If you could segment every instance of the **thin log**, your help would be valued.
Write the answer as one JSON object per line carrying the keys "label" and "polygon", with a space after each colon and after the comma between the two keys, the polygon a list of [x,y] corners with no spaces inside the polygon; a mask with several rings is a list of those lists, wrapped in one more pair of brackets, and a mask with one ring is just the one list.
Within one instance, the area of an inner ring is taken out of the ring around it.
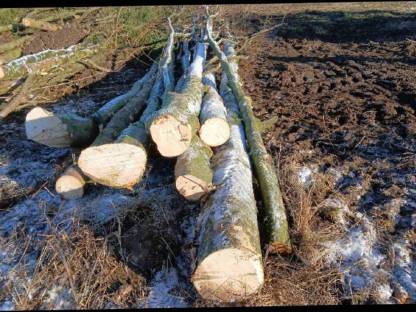
{"label": "thin log", "polygon": [[237,63],[233,59],[235,53],[231,43],[227,41],[225,47],[225,53],[222,52],[216,42],[212,37],[212,21],[208,15],[205,29],[207,32],[209,45],[220,60],[222,69],[227,75],[229,85],[237,99],[242,118],[244,122],[246,135],[249,148],[249,154],[251,155],[255,170],[257,179],[259,182],[263,200],[265,220],[266,237],[269,244],[270,251],[274,252],[289,253],[292,251],[288,229],[288,224],[284,205],[277,177],[273,163],[272,158],[268,155],[262,139],[258,121],[254,115],[252,109],[251,99],[245,95],[237,70]]}
{"label": "thin log", "polygon": [[52,50],[45,50],[35,54],[27,55],[12,61],[0,67],[0,79],[17,79],[30,73],[37,73],[60,65],[65,64],[86,58],[97,52],[97,46],[86,47],[82,44],[80,45],[74,45],[64,49]]}
{"label": "thin log", "polygon": [[81,198],[84,194],[84,186],[86,182],[83,176],[81,171],[75,166],[70,166],[57,180],[55,184],[55,189],[57,193],[65,199],[76,199]]}
{"label": "thin log", "polygon": [[[171,27],[169,38],[161,57],[157,77],[147,100],[147,105],[139,120],[130,124],[118,137],[114,142],[98,146],[92,146],[82,152],[79,161],[83,171],[96,182],[108,186],[120,188],[130,188],[141,180],[145,171],[147,160],[147,148],[149,141],[148,129],[151,121],[155,113],[160,107],[160,98],[165,94],[173,89],[173,55],[172,57],[174,43],[173,28]],[[107,164],[111,160],[111,167]]]}
{"label": "thin log", "polygon": [[33,19],[34,18],[28,18],[26,17],[22,19],[21,23],[26,27],[48,31],[56,31],[62,29],[62,27],[58,25],[50,23],[46,21]]}
{"label": "thin log", "polygon": [[200,114],[200,119],[201,127],[199,131],[199,135],[202,141],[207,145],[215,147],[223,144],[230,138],[230,128],[226,118],[226,111],[222,99],[216,90],[216,85],[214,73],[207,73],[203,79],[203,83],[208,88],[202,102],[202,106]]}
{"label": "thin log", "polygon": [[221,93],[228,110],[228,119],[231,126],[231,136],[227,143],[218,148],[212,160],[214,171],[213,181],[216,189],[205,204],[198,219],[199,234],[197,240],[198,245],[196,269],[192,276],[192,282],[198,292],[204,299],[228,302],[239,301],[257,292],[264,283],[264,276],[257,218],[257,211],[252,182],[252,174],[249,157],[246,152],[244,130],[241,122],[236,116],[238,112],[238,104],[227,84],[227,76],[223,74],[221,85]]}
{"label": "thin log", "polygon": [[199,128],[199,122],[198,117],[200,110],[203,92],[203,86],[201,81],[204,63],[206,56],[206,45],[202,42],[198,42],[193,61],[189,69],[189,74],[185,79],[182,89],[178,92],[172,92],[168,93],[163,102],[162,107],[152,121],[149,129],[152,139],[156,144],[158,150],[163,157],[175,157],[180,155],[189,147],[192,138]]}
{"label": "thin log", "polygon": [[[85,118],[72,113],[61,115],[55,114],[40,107],[35,107],[26,115],[25,126],[26,134],[27,138],[41,144],[53,147],[84,147],[90,145],[98,135],[100,126],[105,125],[113,116],[119,110],[134,96],[139,94],[144,84],[152,72],[150,70],[146,75],[134,83],[132,87],[128,92],[117,97],[111,100],[104,105],[89,118]],[[158,67],[153,64],[154,70]]]}

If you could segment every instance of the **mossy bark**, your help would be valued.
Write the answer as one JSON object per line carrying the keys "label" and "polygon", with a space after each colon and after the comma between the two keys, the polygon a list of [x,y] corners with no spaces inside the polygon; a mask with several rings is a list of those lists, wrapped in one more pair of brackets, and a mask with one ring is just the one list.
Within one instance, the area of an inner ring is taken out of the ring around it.
{"label": "mossy bark", "polygon": [[150,92],[156,77],[157,67],[153,65],[147,74],[144,82],[140,92],[136,94],[129,98],[127,103],[119,110],[118,110],[107,124],[99,135],[94,141],[91,145],[100,145],[113,142],[120,134],[131,123],[138,117],[143,110],[148,96]]}
{"label": "mossy bark", "polygon": [[263,200],[265,220],[266,235],[272,251],[287,253],[292,251],[289,234],[286,213],[274,165],[271,158],[268,154],[264,145],[261,135],[261,130],[256,118],[253,114],[251,100],[244,92],[237,71],[237,64],[235,61],[235,52],[230,42],[226,41],[226,46],[225,53],[222,52],[216,42],[212,37],[212,21],[208,17],[206,27],[209,43],[215,54],[220,60],[222,69],[227,74],[228,83],[238,102],[239,109],[244,123],[246,135],[251,157],[253,161],[257,179],[259,182]]}
{"label": "mossy bark", "polygon": [[[187,189],[183,190],[179,189],[177,190],[189,200],[198,200],[205,194],[212,190],[212,182],[213,174],[210,165],[210,159],[212,156],[212,152],[209,146],[203,143],[196,134],[193,138],[189,147],[186,151],[177,158],[175,169],[175,178],[183,177],[186,179],[191,179],[194,185],[190,186],[196,190],[194,191]],[[175,186],[178,188],[178,182]]]}

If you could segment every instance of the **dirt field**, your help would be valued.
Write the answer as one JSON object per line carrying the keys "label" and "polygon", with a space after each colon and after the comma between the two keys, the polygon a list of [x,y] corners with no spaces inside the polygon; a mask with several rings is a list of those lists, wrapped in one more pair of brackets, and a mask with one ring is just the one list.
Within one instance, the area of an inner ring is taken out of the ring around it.
{"label": "dirt field", "polygon": [[[270,125],[263,135],[268,152],[274,157],[288,214],[294,253],[286,257],[264,254],[266,282],[259,294],[245,302],[232,304],[246,306],[323,304],[414,303],[416,298],[415,238],[416,212],[416,11],[414,3],[403,2],[399,4],[386,3],[354,4],[225,6],[220,8],[220,17],[230,21],[230,30],[239,43],[237,52],[242,56],[239,70],[246,91],[252,98],[256,116]],[[113,307],[218,306],[217,302],[207,302],[198,297],[189,280],[195,253],[193,238],[199,205],[186,202],[174,189],[173,168],[176,161],[159,158],[155,150],[145,179],[131,191],[119,191],[88,184],[85,198],[65,202],[53,191],[56,178],[77,151],[46,147],[26,139],[23,125],[26,109],[9,117],[0,127],[0,288],[0,309],[13,308]],[[87,116],[110,99],[126,91],[145,69],[146,56],[142,55],[111,74],[94,75],[86,71],[81,88],[47,107],[55,111],[73,111]],[[25,47],[25,54],[48,48],[66,47],[82,39],[86,34],[69,26],[52,39],[39,34],[40,39]],[[92,243],[103,258],[98,276],[99,286],[81,282],[85,263],[96,268],[97,257],[86,252]],[[64,232],[77,243],[61,245],[61,254],[67,252],[67,261],[53,259],[53,237]],[[38,264],[48,254],[62,271]],[[86,261],[82,265],[70,257],[72,252]],[[114,207],[132,207],[118,216]],[[38,283],[46,275],[49,285],[43,289]],[[105,299],[99,302],[90,299],[98,294]],[[60,280],[58,273],[64,274],[71,282]],[[107,271],[122,273],[103,278]],[[31,295],[41,299],[30,302]]]}

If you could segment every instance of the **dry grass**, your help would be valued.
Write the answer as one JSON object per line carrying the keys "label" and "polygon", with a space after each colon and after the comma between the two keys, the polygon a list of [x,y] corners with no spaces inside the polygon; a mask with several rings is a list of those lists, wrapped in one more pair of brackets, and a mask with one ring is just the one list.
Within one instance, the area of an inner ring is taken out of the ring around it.
{"label": "dry grass", "polygon": [[148,290],[144,278],[134,272],[113,256],[105,238],[95,237],[91,229],[84,225],[77,224],[70,233],[56,230],[46,236],[43,242],[44,246],[37,260],[34,274],[29,276],[23,267],[18,266],[14,269],[18,278],[9,280],[4,288],[13,299],[17,309],[29,310],[40,309],[68,308],[68,306],[60,306],[54,297],[64,296],[66,302],[71,308],[84,309],[101,309],[115,305],[125,308],[142,304],[147,295]]}
{"label": "dry grass", "polygon": [[247,305],[313,305],[340,304],[340,287],[342,276],[337,269],[328,267],[325,263],[325,248],[322,243],[332,239],[343,232],[340,225],[323,219],[320,213],[320,205],[331,192],[332,188],[332,181],[326,176],[320,173],[315,174],[313,183],[307,190],[299,183],[297,174],[298,170],[297,162],[292,158],[282,163],[280,175],[282,190],[290,224],[290,232],[295,253],[286,258],[279,256],[270,256],[266,259],[265,272],[265,286],[257,297],[250,301]]}

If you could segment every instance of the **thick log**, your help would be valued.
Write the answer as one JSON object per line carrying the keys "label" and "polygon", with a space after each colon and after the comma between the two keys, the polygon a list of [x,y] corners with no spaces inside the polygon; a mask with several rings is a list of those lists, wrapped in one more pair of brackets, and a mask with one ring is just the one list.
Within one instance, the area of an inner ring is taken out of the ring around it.
{"label": "thick log", "polygon": [[35,54],[23,56],[23,57],[16,59],[0,67],[0,79],[17,79],[30,73],[35,74],[42,71],[43,72],[55,66],[65,65],[71,62],[75,62],[78,60],[86,58],[97,52],[97,48],[95,46],[87,47],[84,45],[74,45],[65,49],[51,50],[45,50]]}
{"label": "thick log", "polygon": [[252,175],[250,161],[246,151],[245,144],[244,130],[240,120],[235,117],[238,112],[238,106],[235,98],[227,85],[227,78],[224,73],[221,84],[221,93],[228,110],[228,117],[231,129],[231,135],[227,143],[219,147],[212,160],[214,172],[213,184],[217,187],[215,191],[206,202],[198,219],[199,234],[198,239],[197,264],[196,269],[192,276],[192,282],[199,294],[205,299],[228,302],[239,301],[257,292],[263,284],[264,276],[257,218],[257,211],[252,182]]}
{"label": "thick log", "polygon": [[196,49],[194,59],[189,69],[189,74],[185,79],[182,89],[178,92],[171,92],[165,97],[161,108],[153,119],[149,129],[152,139],[156,144],[158,150],[163,157],[175,157],[180,155],[189,147],[192,138],[199,128],[199,122],[198,117],[200,110],[203,92],[203,86],[201,81],[204,63],[206,56],[206,45],[202,42],[198,42]]}
{"label": "thick log", "polygon": [[212,36],[212,21],[208,16],[206,26],[209,45],[213,49],[214,53],[220,60],[222,69],[227,75],[229,85],[237,99],[244,125],[249,148],[249,154],[251,155],[255,170],[257,179],[259,182],[263,200],[265,221],[266,236],[271,252],[290,253],[292,249],[288,229],[288,224],[284,205],[275,168],[273,164],[272,159],[268,154],[264,145],[261,135],[261,131],[258,121],[254,115],[252,109],[251,99],[245,95],[237,70],[237,64],[235,61],[235,53],[231,43],[227,41],[225,47],[225,54],[221,51],[217,43]]}
{"label": "thick log", "polygon": [[203,81],[204,85],[208,88],[202,102],[202,106],[200,114],[200,119],[201,127],[199,131],[199,135],[202,141],[206,144],[214,147],[222,145],[229,139],[230,133],[230,128],[226,118],[226,111],[222,99],[216,90],[216,85],[214,73],[209,73],[204,76]]}
{"label": "thick log", "polygon": [[[147,153],[146,149],[149,142],[148,128],[153,116],[160,106],[160,98],[165,94],[173,89],[173,55],[174,37],[173,28],[170,27],[171,31],[165,48],[159,63],[159,68],[156,79],[149,96],[146,108],[138,121],[132,123],[125,129],[121,133],[115,141],[103,145],[90,147],[82,152],[79,161],[83,171],[96,182],[108,186],[120,188],[130,188],[138,182],[142,178],[146,168],[147,160]],[[111,161],[111,167],[107,164]]]}
{"label": "thick log", "polygon": [[50,112],[40,107],[35,107],[26,115],[25,128],[27,138],[41,144],[53,147],[80,147],[89,145],[94,140],[98,133],[98,125],[90,118],[84,118],[74,114],[70,113],[60,116]]}
{"label": "thick log", "polygon": [[75,199],[82,198],[84,191],[85,180],[80,170],[76,166],[72,166],[65,170],[65,171],[57,180],[55,185],[55,189],[57,193],[65,199]]}
{"label": "thick log", "polygon": [[[35,107],[26,115],[25,126],[27,138],[41,144],[53,147],[84,147],[90,145],[98,135],[99,127],[106,124],[116,112],[120,110],[128,101],[132,97],[140,92],[144,84],[147,80],[151,72],[150,70],[146,75],[134,83],[132,87],[128,92],[117,97],[111,100],[104,105],[96,112],[88,118],[81,117],[75,114],[58,115],[48,111],[40,107]],[[157,65],[152,65],[156,69]]]}
{"label": "thick log", "polygon": [[[147,77],[140,92],[130,98],[126,104],[118,111],[114,115],[94,141],[91,146],[81,152],[78,162],[78,164],[83,173],[94,181],[106,185],[109,181],[102,178],[103,173],[113,172],[113,168],[119,164],[127,157],[133,159],[137,150],[134,145],[130,144],[114,145],[113,143],[125,128],[131,123],[137,119],[144,107],[157,75],[157,66],[152,66],[147,75]],[[136,171],[134,170],[142,171],[142,165],[132,161],[129,159],[128,163],[124,163],[125,167],[131,163],[132,167],[128,168],[129,173]],[[112,187],[125,187],[118,178],[113,178]],[[142,152],[138,156],[141,160],[144,156]],[[126,179],[124,175],[119,177],[122,181]]]}
{"label": "thick log", "polygon": [[28,27],[42,30],[49,31],[56,31],[60,29],[62,29],[62,27],[58,25],[50,23],[46,21],[33,19],[34,18],[28,18],[26,17],[22,19],[21,23],[26,27]]}
{"label": "thick log", "polygon": [[180,194],[190,201],[197,201],[206,194],[212,190],[212,179],[213,175],[210,166],[210,159],[212,156],[212,152],[210,148],[200,140],[198,136],[195,135],[188,149],[178,157],[175,166],[175,184],[176,188]]}

